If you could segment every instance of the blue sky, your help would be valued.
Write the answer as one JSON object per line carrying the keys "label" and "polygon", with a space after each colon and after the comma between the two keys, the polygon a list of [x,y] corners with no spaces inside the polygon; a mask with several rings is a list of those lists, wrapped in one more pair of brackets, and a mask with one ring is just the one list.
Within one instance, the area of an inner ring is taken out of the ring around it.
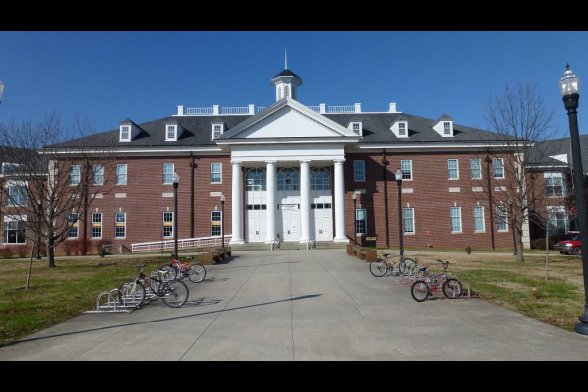
{"label": "blue sky", "polygon": [[[222,106],[270,105],[274,100],[274,91],[269,80],[284,68],[284,47],[288,52],[288,67],[304,79],[297,98],[304,104],[350,105],[361,101],[363,111],[386,111],[390,102],[396,102],[399,111],[431,118],[447,113],[459,124],[487,129],[485,117],[487,99],[517,81],[535,83],[548,106],[556,109],[556,135],[568,136],[567,117],[558,91],[558,82],[568,61],[581,80],[588,80],[588,32],[270,32],[154,32],[0,32],[0,79],[6,86],[0,109],[0,121],[39,119],[54,110],[67,123],[77,113],[92,120],[98,131],[114,129],[125,117],[139,123],[175,114],[178,103],[192,108],[218,104]],[[588,133],[587,98],[581,97],[579,111],[580,133]]]}

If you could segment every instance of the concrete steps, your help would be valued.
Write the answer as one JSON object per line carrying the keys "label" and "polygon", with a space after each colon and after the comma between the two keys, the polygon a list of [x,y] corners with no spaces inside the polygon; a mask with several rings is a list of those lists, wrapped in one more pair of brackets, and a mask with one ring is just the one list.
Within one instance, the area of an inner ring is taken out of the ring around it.
{"label": "concrete steps", "polygon": [[[248,243],[240,245],[232,244],[231,247],[233,251],[247,250],[252,251],[266,250],[270,250],[270,245],[262,243]],[[316,242],[316,246],[309,249],[310,250],[319,249],[317,250],[330,249],[346,249],[347,243],[323,242]],[[286,243],[281,243],[279,248],[274,249],[275,251],[286,250],[307,250],[306,244],[295,242],[284,242]]]}

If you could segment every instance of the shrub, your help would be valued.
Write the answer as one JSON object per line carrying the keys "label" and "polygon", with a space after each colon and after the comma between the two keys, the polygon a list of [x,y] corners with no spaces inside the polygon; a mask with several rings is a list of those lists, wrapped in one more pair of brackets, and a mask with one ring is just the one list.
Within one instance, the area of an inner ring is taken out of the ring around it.
{"label": "shrub", "polygon": [[471,254],[472,250],[470,243],[468,242],[467,246],[466,246],[465,250],[467,254]]}
{"label": "shrub", "polygon": [[[539,238],[541,239],[536,239],[532,241],[531,242],[531,249],[534,249],[545,250],[545,239],[543,238]],[[554,248],[554,243],[552,239],[550,239],[549,242],[549,250],[553,250]]]}
{"label": "shrub", "polygon": [[16,249],[16,251],[19,257],[21,258],[30,257],[31,253],[31,248],[28,246],[24,245],[22,246],[18,246]]}
{"label": "shrub", "polygon": [[3,248],[0,248],[0,258],[5,259],[11,258],[13,255],[13,251],[11,247],[7,247]]}

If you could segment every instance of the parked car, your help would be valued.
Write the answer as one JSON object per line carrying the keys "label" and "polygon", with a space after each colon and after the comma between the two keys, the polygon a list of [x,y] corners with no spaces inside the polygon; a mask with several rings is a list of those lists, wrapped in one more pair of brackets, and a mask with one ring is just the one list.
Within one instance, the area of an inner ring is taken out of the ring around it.
{"label": "parked car", "polygon": [[581,240],[579,235],[577,235],[570,240],[559,241],[554,247],[557,250],[562,254],[568,254],[581,255]]}

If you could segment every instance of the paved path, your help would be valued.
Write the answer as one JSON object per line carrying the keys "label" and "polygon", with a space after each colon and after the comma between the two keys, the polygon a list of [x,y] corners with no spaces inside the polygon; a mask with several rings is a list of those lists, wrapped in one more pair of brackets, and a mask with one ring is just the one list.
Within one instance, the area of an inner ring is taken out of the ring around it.
{"label": "paved path", "polygon": [[374,278],[368,271],[368,264],[348,256],[341,250],[279,251],[272,252],[238,252],[230,263],[209,266],[206,280],[199,284],[187,283],[192,291],[188,303],[180,309],[171,309],[157,301],[131,314],[86,314],[31,335],[12,345],[0,348],[0,360],[588,360],[588,338],[568,332],[477,299],[440,299],[417,303],[410,297],[409,288],[397,277]]}

